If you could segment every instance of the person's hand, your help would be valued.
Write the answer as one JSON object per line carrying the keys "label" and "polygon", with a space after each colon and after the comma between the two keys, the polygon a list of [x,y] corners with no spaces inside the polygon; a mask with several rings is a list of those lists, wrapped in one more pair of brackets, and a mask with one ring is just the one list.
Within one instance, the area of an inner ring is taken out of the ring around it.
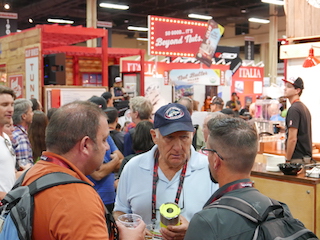
{"label": "person's hand", "polygon": [[20,171],[23,171],[23,172],[27,170],[33,166],[33,164],[29,162],[30,163],[25,164],[27,165],[20,166],[20,170],[21,169]]}
{"label": "person's hand", "polygon": [[162,239],[165,240],[183,240],[189,225],[189,223],[181,214],[180,216],[180,225],[176,226],[167,226],[167,228],[161,228],[160,231],[162,235]]}
{"label": "person's hand", "polygon": [[128,228],[126,227],[118,221],[116,221],[119,231],[120,240],[144,240],[145,238],[145,233],[146,225],[142,219],[140,223],[136,228]]}

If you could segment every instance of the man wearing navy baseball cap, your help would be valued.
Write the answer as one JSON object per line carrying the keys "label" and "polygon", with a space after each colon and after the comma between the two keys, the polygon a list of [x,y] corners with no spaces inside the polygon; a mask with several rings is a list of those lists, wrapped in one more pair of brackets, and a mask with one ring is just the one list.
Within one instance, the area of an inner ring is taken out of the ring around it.
{"label": "man wearing navy baseball cap", "polygon": [[[218,187],[217,185],[210,181],[210,174],[208,170],[208,160],[206,156],[195,151],[192,145],[192,141],[194,128],[192,122],[190,114],[185,106],[177,103],[170,103],[158,109],[155,114],[154,119],[154,129],[151,130],[152,139],[156,145],[149,151],[132,158],[127,164],[122,172],[117,190],[117,194],[114,212],[114,216],[117,217],[124,213],[135,213],[140,215],[147,224],[152,226],[155,231],[162,235],[163,239],[183,239],[188,226],[188,222],[196,212],[200,211],[207,200]],[[180,207],[181,211],[179,224],[175,226],[167,226],[167,228],[160,228],[160,206],[166,203],[175,203]]]}
{"label": "man wearing navy baseball cap", "polygon": [[285,83],[284,95],[290,102],[291,106],[288,110],[286,118],[286,136],[287,134],[286,143],[286,160],[292,162],[302,162],[306,159],[310,159],[312,156],[312,140],[311,119],[311,115],[307,107],[300,101],[300,97],[304,88],[303,80],[299,77],[291,77],[287,79],[282,79]]}

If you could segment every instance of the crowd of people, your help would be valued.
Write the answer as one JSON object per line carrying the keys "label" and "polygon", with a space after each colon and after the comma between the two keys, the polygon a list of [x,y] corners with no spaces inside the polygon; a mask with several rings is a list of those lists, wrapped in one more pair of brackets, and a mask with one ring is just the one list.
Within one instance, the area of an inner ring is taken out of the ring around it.
{"label": "crowd of people", "polygon": [[[113,106],[113,98],[120,97],[123,92],[118,78],[112,92],[106,92],[99,96],[93,96],[86,101],[76,101],[43,113],[41,103],[36,99],[17,99],[12,89],[0,86],[0,201],[9,192],[18,176],[28,170],[23,184],[28,185],[37,178],[52,172],[65,172],[92,185],[74,184],[60,185],[42,192],[35,196],[34,220],[33,225],[42,224],[33,228],[33,239],[111,239],[106,224],[106,211],[113,214],[114,220],[124,213],[134,213],[143,217],[141,222],[136,229],[127,229],[117,221],[120,239],[142,240],[148,232],[146,225],[165,240],[194,239],[226,239],[230,236],[239,235],[239,239],[251,239],[255,229],[253,224],[247,226],[244,219],[235,213],[229,214],[228,210],[202,209],[224,195],[236,196],[255,206],[260,204],[259,213],[263,212],[270,204],[267,197],[257,192],[250,180],[250,173],[258,150],[258,135],[254,126],[245,121],[250,119],[250,106],[246,104],[243,109],[236,93],[232,93],[232,99],[225,104],[220,97],[213,97],[210,104],[210,109],[201,126],[194,125],[191,118],[194,108],[193,99],[186,95],[176,102],[159,107],[152,118],[153,107],[151,101],[142,96],[132,97],[129,102],[131,122],[119,127],[119,110]],[[287,140],[286,160],[298,159],[311,154],[311,117],[307,107],[298,99],[304,89],[302,78],[285,80],[285,96],[292,103],[286,114]],[[179,224],[174,226],[160,227],[160,205],[167,202],[175,203],[181,210]],[[237,227],[227,230],[229,224]]]}

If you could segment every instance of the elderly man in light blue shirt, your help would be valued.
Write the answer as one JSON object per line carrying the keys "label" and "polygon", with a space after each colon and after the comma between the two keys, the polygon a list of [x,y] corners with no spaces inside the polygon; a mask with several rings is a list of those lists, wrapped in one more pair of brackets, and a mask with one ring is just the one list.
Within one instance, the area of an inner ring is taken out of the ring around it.
{"label": "elderly man in light blue shirt", "polygon": [[[155,229],[160,231],[163,239],[183,239],[188,226],[188,222],[196,212],[200,211],[207,200],[219,187],[210,180],[210,176],[207,157],[195,151],[191,144],[194,130],[190,115],[186,108],[180,104],[173,103],[161,107],[155,114],[154,123],[154,127],[151,131],[152,138],[156,145],[148,152],[139,155],[130,160],[122,172],[118,187],[114,211],[115,218],[124,213],[135,213],[141,215],[146,224],[150,224]],[[159,209],[162,204],[168,202],[176,203],[181,208],[180,225],[176,226],[169,226],[160,230],[160,216]]]}

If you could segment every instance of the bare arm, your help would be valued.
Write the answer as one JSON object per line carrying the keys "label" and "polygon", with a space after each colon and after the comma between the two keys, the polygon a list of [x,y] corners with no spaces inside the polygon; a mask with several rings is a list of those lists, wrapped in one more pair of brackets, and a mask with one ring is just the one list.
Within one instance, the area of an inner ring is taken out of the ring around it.
{"label": "bare arm", "polygon": [[123,155],[119,150],[115,150],[110,156],[111,156],[112,160],[107,163],[103,163],[100,168],[100,169],[92,173],[90,176],[97,181],[98,181],[110,174],[110,173],[118,171],[121,165],[121,163],[123,159]]}
{"label": "bare arm", "polygon": [[7,192],[1,192],[0,190],[0,200],[1,200],[5,197],[6,193]]}
{"label": "bare arm", "polygon": [[241,107],[242,106],[238,103],[238,99],[237,98],[234,102],[235,104],[235,108],[232,110],[236,111],[239,111]]}
{"label": "bare arm", "polygon": [[292,157],[297,141],[297,137],[298,129],[293,127],[290,127],[288,130],[287,148],[286,151],[286,159],[291,161]]}
{"label": "bare arm", "polygon": [[112,213],[115,220],[117,220],[120,215],[125,214],[124,212],[118,211],[113,211],[113,213]]}
{"label": "bare arm", "polygon": [[15,175],[17,180],[26,170],[27,170],[33,166],[31,163],[28,163],[27,165],[19,167],[23,169],[19,171],[16,170]]}

